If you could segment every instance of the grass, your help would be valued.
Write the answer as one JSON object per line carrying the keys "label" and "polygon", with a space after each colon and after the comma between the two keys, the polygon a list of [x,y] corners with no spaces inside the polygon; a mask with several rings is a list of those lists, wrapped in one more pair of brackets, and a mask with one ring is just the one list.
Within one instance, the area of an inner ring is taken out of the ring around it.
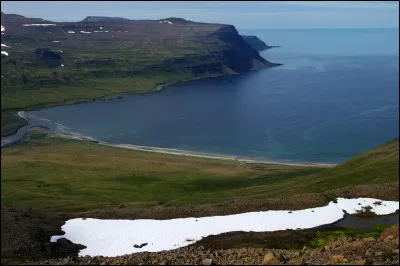
{"label": "grass", "polygon": [[[99,208],[116,207],[120,205],[131,206],[151,204],[161,202],[167,205],[187,205],[218,202],[250,194],[260,185],[274,184],[298,175],[314,173],[320,169],[289,166],[267,166],[262,170],[249,169],[236,166],[234,161],[229,161],[161,154],[103,146],[97,144],[56,138],[48,138],[44,135],[38,134],[31,134],[28,141],[8,147],[2,149],[2,202],[8,204],[30,206],[35,206],[54,211],[81,211]],[[258,192],[258,196],[263,196],[262,192]]]}
{"label": "grass", "polygon": [[380,236],[384,229],[389,227],[392,225],[374,225],[372,229],[366,228],[355,229],[349,228],[335,229],[331,229],[317,230],[315,233],[315,237],[310,241],[308,245],[313,248],[317,248],[325,246],[328,241],[334,239],[344,236],[352,237],[357,238],[363,238],[372,237],[376,239]]}
{"label": "grass", "polygon": [[[397,138],[384,144],[365,152],[363,152],[353,157],[341,164],[337,166],[309,176],[302,178],[304,185],[300,184],[298,188],[300,191],[305,189],[310,192],[319,192],[322,190],[327,190],[338,189],[344,187],[348,187],[361,184],[377,184],[395,181],[399,181],[399,143]],[[293,183],[299,181],[298,179],[293,179]]]}
{"label": "grass", "polygon": [[[2,203],[18,206],[29,206],[51,211],[72,213],[98,209],[157,205],[161,203],[165,205],[184,206],[220,202],[237,198],[276,198],[290,196],[296,193],[323,193],[327,190],[351,185],[375,183],[373,178],[359,179],[357,172],[352,169],[348,170],[348,179],[355,175],[355,180],[340,181],[346,177],[343,168],[348,169],[347,163],[333,169],[342,173],[337,182],[333,182],[332,169],[322,169],[307,167],[265,164],[249,164],[248,168],[236,166],[235,161],[230,161],[163,154],[104,146],[95,143],[57,138],[49,138],[45,135],[30,133],[25,141],[1,149],[1,194]],[[350,159],[370,162],[372,156],[379,161],[381,156],[387,158],[380,162],[391,169],[386,163],[386,159],[392,164],[391,156],[383,156],[379,151],[384,150],[389,155],[397,146],[391,142],[369,152],[367,156],[363,155]],[[380,182],[398,180],[398,167],[397,171],[388,172],[386,180],[381,178]]]}
{"label": "grass", "polygon": [[1,129],[2,135],[9,135],[15,133],[18,129],[26,124],[26,123],[23,119],[16,116],[16,113],[10,111],[8,112],[1,112]]}

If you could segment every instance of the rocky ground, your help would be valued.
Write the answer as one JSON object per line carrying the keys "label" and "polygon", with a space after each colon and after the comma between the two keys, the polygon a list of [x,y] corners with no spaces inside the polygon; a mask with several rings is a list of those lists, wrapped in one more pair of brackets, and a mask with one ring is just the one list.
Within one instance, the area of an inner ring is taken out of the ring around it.
{"label": "rocky ground", "polygon": [[81,245],[76,245],[65,239],[61,240],[56,243],[50,243],[49,241],[52,235],[59,234],[63,234],[61,227],[65,221],[65,216],[47,214],[30,208],[20,208],[10,207],[2,205],[1,208],[1,264],[13,264],[17,262],[16,260],[25,259],[32,259],[36,260],[50,258],[57,258],[75,255],[77,256],[80,249],[85,247]]}
{"label": "rocky ground", "polygon": [[33,264],[83,265],[88,264],[106,265],[111,264],[140,265],[150,264],[165,265],[224,265],[228,264],[233,265],[253,265],[284,264],[293,265],[322,264],[363,265],[367,264],[382,265],[388,265],[399,264],[399,225],[397,224],[389,228],[385,229],[377,239],[373,237],[368,237],[360,239],[344,236],[328,241],[324,247],[313,249],[305,247],[297,250],[270,249],[252,248],[240,248],[220,250],[214,250],[207,249],[202,246],[194,246],[181,248],[176,250],[153,253],[146,252],[117,257],[71,257],[62,259],[50,260],[44,260]]}

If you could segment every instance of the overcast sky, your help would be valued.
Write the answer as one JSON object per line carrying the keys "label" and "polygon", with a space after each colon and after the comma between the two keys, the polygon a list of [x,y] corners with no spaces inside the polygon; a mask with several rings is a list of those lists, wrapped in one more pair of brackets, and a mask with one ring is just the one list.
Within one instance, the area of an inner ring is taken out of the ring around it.
{"label": "overcast sky", "polygon": [[344,1],[340,2],[286,1],[279,2],[275,1],[255,2],[250,1],[234,2],[203,2],[199,1],[193,2],[188,1],[176,2],[172,1],[166,2],[136,1],[138,2],[100,1],[93,2],[85,1],[35,1],[31,2],[17,1],[1,1],[1,11],[5,13],[12,13],[30,17],[36,17],[56,21],[78,21],[88,16],[115,16],[133,19],[159,19],[169,17],[179,17],[195,21],[232,24],[241,29],[274,28],[378,28],[399,27],[399,1],[364,1],[358,2]]}

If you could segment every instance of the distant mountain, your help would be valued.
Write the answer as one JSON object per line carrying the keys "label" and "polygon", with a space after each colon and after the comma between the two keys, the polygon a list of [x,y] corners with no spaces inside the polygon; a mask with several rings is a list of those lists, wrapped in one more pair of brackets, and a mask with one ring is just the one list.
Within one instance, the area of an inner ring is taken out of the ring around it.
{"label": "distant mountain", "polygon": [[[53,59],[45,61],[51,52],[59,53],[62,58],[69,68],[87,67],[87,71],[99,71],[91,68],[100,68],[105,71],[104,64],[110,64],[106,70],[121,71],[120,65],[138,68],[137,71],[173,71],[189,71],[191,75],[202,75],[206,73],[239,73],[251,70],[276,66],[260,56],[258,52],[239,35],[235,27],[231,25],[193,22],[185,19],[172,17],[155,20],[132,20],[120,17],[90,16],[79,22],[53,22],[11,14],[1,13],[2,26],[6,29],[2,33],[2,43],[14,45],[13,49],[18,49],[18,58],[12,49],[8,51],[9,55],[2,57],[4,70],[10,68],[6,75],[12,75],[11,66],[26,67],[33,64],[37,68],[44,67],[40,62],[53,62]],[[50,48],[43,57],[32,58],[32,50]],[[117,53],[123,51],[124,56],[117,58],[115,54],[110,54],[110,47],[118,47]],[[150,43],[160,51],[165,49],[165,53],[155,54],[150,49]],[[132,48],[137,56],[140,52],[145,60],[135,57],[125,57],[132,54]],[[124,70],[123,75],[132,75],[132,71]],[[56,50],[74,51],[73,54],[60,52]],[[51,68],[55,67],[53,63],[45,64]],[[92,47],[97,49],[90,48],[85,53],[85,47]],[[149,48],[143,49],[142,43]],[[66,69],[63,74],[68,75]],[[104,72],[102,76],[108,76]],[[129,43],[130,48],[126,48]],[[60,62],[58,67],[62,67]],[[124,41],[125,45],[121,45]]]}
{"label": "distant mountain", "polygon": [[119,17],[115,17],[97,16],[87,16],[86,18],[81,21],[82,22],[151,22],[154,20],[133,20],[125,18]]}
{"label": "distant mountain", "polygon": [[14,14],[4,14],[2,11],[1,13],[1,24],[4,25],[4,23],[33,23],[48,23],[49,21],[41,19],[42,18],[28,18],[20,15]]}
{"label": "distant mountain", "polygon": [[86,18],[79,22],[108,22],[129,23],[133,23],[144,22],[144,23],[148,22],[169,23],[181,23],[183,24],[192,23],[192,21],[186,20],[182,18],[178,18],[172,17],[163,19],[155,20],[150,20],[146,19],[134,20],[120,17],[116,17],[96,16],[87,16]]}

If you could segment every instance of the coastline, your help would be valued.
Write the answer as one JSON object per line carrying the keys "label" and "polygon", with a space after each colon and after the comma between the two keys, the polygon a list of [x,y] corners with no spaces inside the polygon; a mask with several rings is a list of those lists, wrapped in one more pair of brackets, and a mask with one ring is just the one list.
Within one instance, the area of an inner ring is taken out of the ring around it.
{"label": "coastline", "polygon": [[[253,159],[231,155],[215,154],[205,153],[175,149],[136,145],[132,144],[115,144],[97,140],[90,137],[67,131],[62,132],[38,126],[30,126],[27,118],[25,115],[25,111],[18,111],[17,114],[20,118],[24,119],[27,123],[27,130],[22,134],[14,142],[19,141],[27,133],[31,131],[35,132],[43,133],[51,136],[90,142],[93,142],[101,145],[120,148],[151,152],[174,155],[183,156],[212,159],[236,161],[238,164],[253,163],[282,165],[308,167],[314,167],[329,168],[334,167],[338,164],[318,163],[292,163],[288,162],[265,160],[261,160]],[[10,142],[6,144],[10,144],[13,142]]]}
{"label": "coastline", "polygon": [[[19,111],[15,114],[26,122],[26,125],[18,129],[17,133],[7,136],[2,137],[2,141],[8,137],[20,137],[13,141],[7,141],[6,145],[16,142],[23,138],[28,131],[38,131],[46,134],[50,136],[55,136],[63,138],[72,139],[83,141],[94,142],[106,146],[143,151],[182,156],[213,159],[234,161],[241,165],[248,163],[256,163],[282,165],[307,167],[330,168],[335,166],[338,164],[320,163],[303,163],[275,161],[270,160],[254,159],[239,156],[219,154],[205,153],[168,148],[145,146],[130,144],[115,144],[96,140],[92,138],[75,133],[63,130],[62,132],[38,126],[33,126],[29,125],[28,119],[25,115],[25,111]],[[156,91],[151,91],[138,94],[157,93],[169,87],[169,86],[182,84],[189,82],[198,80],[219,78],[225,76],[237,75],[241,73],[229,74],[224,73],[224,74],[208,77],[198,77],[193,79],[177,81],[156,85]],[[120,99],[125,94],[129,94],[129,92],[112,95],[108,95],[101,98],[88,100],[79,101],[74,103],[66,104],[58,104],[51,106],[40,108],[34,108],[29,110],[35,110],[57,106],[71,105],[84,103],[87,102],[99,100],[111,100]],[[278,64],[270,63],[274,65],[260,69],[253,69],[249,71],[257,71],[272,68],[282,64]],[[23,129],[27,129],[19,136],[17,136]]]}
{"label": "coastline", "polygon": [[[165,89],[170,86],[177,85],[181,85],[185,83],[194,81],[203,80],[211,80],[217,78],[224,77],[233,76],[241,74],[245,74],[243,73],[224,73],[215,76],[205,77],[197,77],[192,79],[177,81],[165,83],[160,84],[156,86],[156,91],[152,91],[141,93],[142,94],[159,92]],[[269,65],[264,68],[254,68],[247,71],[246,73],[265,70],[283,65],[284,64],[268,62],[271,65]]]}
{"label": "coastline", "polygon": [[265,160],[261,160],[246,158],[240,158],[234,155],[212,154],[168,148],[164,148],[129,144],[115,144],[102,141],[96,140],[92,138],[66,131],[62,132],[57,131],[37,126],[32,126],[34,127],[30,127],[29,131],[37,132],[46,134],[50,136],[76,140],[96,143],[100,145],[119,148],[150,152],[164,154],[176,155],[181,156],[202,158],[209,159],[225,160],[237,162],[238,164],[242,165],[246,163],[254,163],[269,164],[280,165],[297,166],[306,167],[329,168],[336,166],[336,164],[318,163],[296,163],[284,162]]}

